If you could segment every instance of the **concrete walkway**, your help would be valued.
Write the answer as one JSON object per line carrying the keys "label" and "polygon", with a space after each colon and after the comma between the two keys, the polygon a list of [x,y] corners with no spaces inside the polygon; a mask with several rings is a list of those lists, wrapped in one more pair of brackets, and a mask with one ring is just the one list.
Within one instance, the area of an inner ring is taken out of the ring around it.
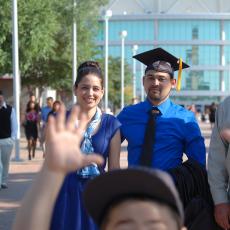
{"label": "concrete walkway", "polygon": [[[9,189],[2,189],[0,192],[0,230],[11,230],[13,219],[14,221],[16,211],[19,206],[22,199],[24,195],[31,185],[31,184],[35,177],[41,166],[43,161],[42,152],[39,147],[36,152],[36,157],[30,161],[28,161],[28,158],[26,146],[26,142],[25,138],[22,138],[20,144],[20,157],[22,161],[18,162],[11,161],[9,179]],[[211,129],[210,131],[210,125],[205,123],[201,123],[200,126],[205,139],[206,148],[209,145]],[[126,147],[127,143],[122,143],[121,164],[122,167],[127,167],[127,158]]]}
{"label": "concrete walkway", "polygon": [[39,170],[43,161],[42,155],[42,151],[38,149],[36,152],[36,157],[32,161],[28,161],[28,158],[26,146],[26,141],[23,137],[20,142],[20,155],[21,161],[19,162],[11,161],[10,167],[10,171],[8,183],[8,189],[1,189],[0,194],[0,230],[10,230],[12,225],[13,220],[15,216],[16,211],[19,206],[22,199],[25,193],[30,186],[36,174]]}

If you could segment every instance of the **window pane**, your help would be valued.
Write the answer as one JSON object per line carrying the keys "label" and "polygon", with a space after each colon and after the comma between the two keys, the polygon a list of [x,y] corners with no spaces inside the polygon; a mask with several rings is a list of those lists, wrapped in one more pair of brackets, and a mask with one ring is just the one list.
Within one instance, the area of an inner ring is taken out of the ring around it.
{"label": "window pane", "polygon": [[197,20],[160,20],[159,23],[159,40],[192,40],[196,39],[203,40],[219,40],[220,38],[219,22],[218,21],[206,20],[201,20],[203,21]]}

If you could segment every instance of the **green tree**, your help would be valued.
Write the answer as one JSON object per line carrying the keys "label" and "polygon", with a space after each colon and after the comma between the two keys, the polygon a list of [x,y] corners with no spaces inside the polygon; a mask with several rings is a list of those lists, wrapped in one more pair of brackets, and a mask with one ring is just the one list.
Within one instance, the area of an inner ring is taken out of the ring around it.
{"label": "green tree", "polygon": [[[109,59],[108,68],[108,72],[109,76],[108,77],[109,93],[108,97],[109,103],[109,105],[113,111],[117,111],[120,107],[121,101],[121,59],[118,57],[111,57],[110,55]],[[130,66],[126,61],[124,70],[125,74],[124,85],[125,87],[124,91],[124,95],[125,103],[126,105],[131,103],[132,95],[132,82],[131,84],[132,71],[130,68]],[[104,59],[99,61],[102,67],[104,67]],[[104,68],[103,71],[104,73]]]}
{"label": "green tree", "polygon": [[[19,45],[20,73],[23,84],[32,84],[39,87],[46,86],[50,86],[56,89],[67,89],[71,90],[72,86],[71,74],[72,72],[72,57],[71,53],[72,35],[72,28],[73,18],[77,20],[78,48],[77,53],[78,59],[78,63],[84,60],[91,58],[96,55],[95,40],[97,33],[97,29],[99,14],[99,8],[103,5],[107,3],[107,0],[77,0],[77,6],[73,10],[73,2],[69,0],[19,0],[18,5],[19,33]],[[1,30],[0,39],[0,65],[1,73],[12,73],[12,54],[11,13],[11,2],[7,0],[2,0],[0,11],[0,26]]]}
{"label": "green tree", "polygon": [[[32,63],[40,59],[44,59],[45,60],[53,53],[53,49],[56,45],[53,36],[59,31],[59,26],[56,22],[56,17],[55,12],[52,11],[53,0],[23,0],[18,2],[18,19],[19,42],[20,72],[23,77],[26,70],[30,67]],[[11,16],[12,6],[11,1],[5,0],[1,0],[0,21],[0,26],[1,30],[0,39],[0,65],[1,73],[12,73],[12,20]]]}

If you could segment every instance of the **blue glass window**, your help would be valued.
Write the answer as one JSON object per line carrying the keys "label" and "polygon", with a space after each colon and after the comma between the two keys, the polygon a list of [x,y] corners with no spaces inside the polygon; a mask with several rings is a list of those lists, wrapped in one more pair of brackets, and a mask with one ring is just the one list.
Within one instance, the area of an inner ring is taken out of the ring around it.
{"label": "blue glass window", "polygon": [[225,39],[227,40],[230,40],[230,20],[226,21],[224,23]]}
{"label": "blue glass window", "polygon": [[139,21],[135,20],[137,21],[110,21],[109,24],[109,34],[110,40],[118,40],[120,39],[120,35],[119,35],[122,30],[126,30],[128,34],[126,38],[127,41],[135,41],[142,40],[144,41],[149,40],[153,40],[154,38],[154,25],[153,21],[146,21],[148,20]]}
{"label": "blue glass window", "polygon": [[219,40],[220,38],[220,25],[218,21],[216,20],[164,20],[160,20],[159,23],[159,35],[158,39],[161,40],[215,40]]}

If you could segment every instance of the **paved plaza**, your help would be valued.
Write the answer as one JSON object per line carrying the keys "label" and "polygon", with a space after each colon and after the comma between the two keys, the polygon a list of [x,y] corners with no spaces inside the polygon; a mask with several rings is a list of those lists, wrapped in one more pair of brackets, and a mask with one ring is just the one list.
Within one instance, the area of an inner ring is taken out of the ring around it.
{"label": "paved plaza", "polygon": [[[20,205],[21,200],[25,193],[31,185],[32,182],[35,177],[41,166],[43,161],[42,152],[40,148],[36,151],[36,155],[34,160],[28,161],[28,158],[26,146],[26,140],[22,136],[20,146],[21,150],[20,151],[20,155],[21,161],[19,162],[11,161],[10,169],[9,182],[9,189],[2,189],[0,192],[0,230],[10,230],[12,225],[13,220],[17,209]],[[205,138],[205,144],[208,152],[208,147],[210,139],[211,130],[210,129],[210,124],[204,123],[200,123],[200,128],[201,126],[202,133]],[[127,164],[127,160],[126,143],[123,143],[122,147],[121,160],[121,166],[126,168]]]}

